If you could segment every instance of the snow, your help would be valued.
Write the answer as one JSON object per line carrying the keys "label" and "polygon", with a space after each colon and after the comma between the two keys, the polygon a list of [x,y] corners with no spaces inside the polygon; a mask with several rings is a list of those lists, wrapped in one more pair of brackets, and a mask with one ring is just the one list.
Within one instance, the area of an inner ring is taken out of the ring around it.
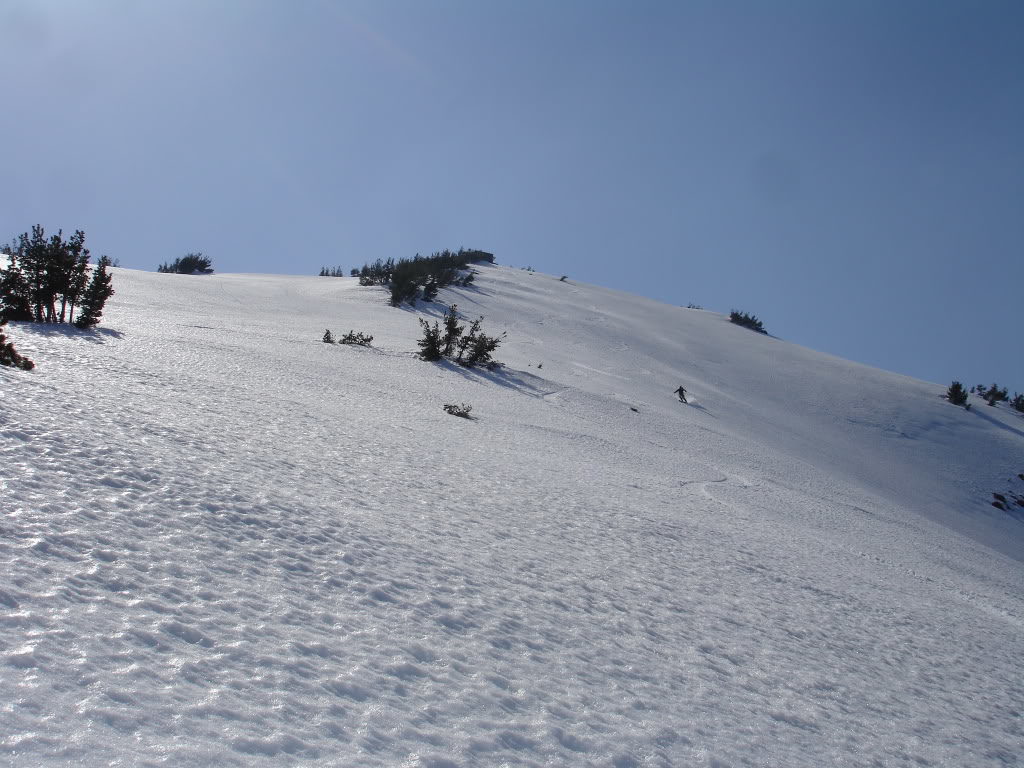
{"label": "snow", "polygon": [[[733,326],[720,314],[681,308],[537,273],[481,264],[475,287],[441,292],[490,333],[509,332],[494,373],[417,360],[418,316],[441,316],[442,305],[389,308],[381,288],[360,288],[354,279],[221,274],[196,277],[113,269],[116,292],[96,333],[11,323],[10,339],[39,366],[31,373],[0,369],[0,758],[5,765],[683,766],[1014,765],[1024,742],[1022,518],[990,507],[991,497],[1024,471],[1024,420],[1006,406],[955,408],[940,398],[946,387],[871,369]],[[323,329],[372,333],[373,348],[322,344]],[[470,403],[474,420],[450,417],[444,403]],[[694,402],[682,405],[672,391],[682,383]]]}

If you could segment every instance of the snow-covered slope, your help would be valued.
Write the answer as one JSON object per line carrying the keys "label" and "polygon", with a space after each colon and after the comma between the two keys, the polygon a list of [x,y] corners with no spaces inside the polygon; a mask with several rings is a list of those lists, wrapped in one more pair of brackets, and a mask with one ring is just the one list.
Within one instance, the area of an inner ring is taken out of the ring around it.
{"label": "snow-covered slope", "polygon": [[[9,335],[39,366],[32,372],[0,371],[0,764],[33,765],[660,765],[1009,765],[1020,759],[1024,692],[1018,664],[1024,650],[1024,523],[987,503],[1024,469],[1024,420],[1004,407],[957,409],[939,398],[944,388],[836,359],[731,325],[721,315],[669,306],[536,273],[482,265],[476,287],[441,293],[491,332],[508,331],[498,372],[424,363],[414,356],[422,311],[389,308],[380,289],[360,288],[350,279],[248,275],[179,276],[115,270],[116,291],[98,334],[16,324]],[[324,329],[373,333],[371,349],[321,344]],[[474,421],[448,416],[443,403],[471,403]],[[685,406],[671,392],[682,383],[694,400]]]}

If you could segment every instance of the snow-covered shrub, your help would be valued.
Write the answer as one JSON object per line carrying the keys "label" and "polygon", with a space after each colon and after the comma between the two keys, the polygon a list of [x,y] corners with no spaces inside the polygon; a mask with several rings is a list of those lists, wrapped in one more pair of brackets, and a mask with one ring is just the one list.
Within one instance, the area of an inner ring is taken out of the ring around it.
{"label": "snow-covered shrub", "polygon": [[951,404],[958,405],[963,405],[967,402],[968,394],[959,381],[953,381],[947,390],[946,397]]}
{"label": "snow-covered shrub", "polygon": [[451,415],[469,419],[472,418],[470,414],[472,410],[472,406],[464,403],[460,405],[452,404],[445,404],[443,407],[445,411]]}
{"label": "snow-covered shrub", "polygon": [[6,319],[0,319],[0,365],[18,368],[28,371],[35,367],[33,362],[29,359],[19,354],[15,349],[13,343],[7,341],[7,338],[2,329],[6,324]]}
{"label": "snow-covered shrub", "polygon": [[341,338],[339,344],[366,346],[370,346],[374,336],[351,330]]}

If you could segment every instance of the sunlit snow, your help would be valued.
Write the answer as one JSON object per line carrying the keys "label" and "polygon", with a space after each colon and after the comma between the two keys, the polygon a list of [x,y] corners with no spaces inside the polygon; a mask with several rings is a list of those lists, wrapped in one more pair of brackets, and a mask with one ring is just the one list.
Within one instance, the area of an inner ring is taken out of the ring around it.
{"label": "sunlit snow", "polygon": [[[872,369],[739,328],[719,314],[677,307],[537,273],[482,264],[475,287],[440,293],[491,333],[508,332],[495,372],[417,360],[418,316],[440,317],[442,304],[391,309],[381,288],[360,288],[354,279],[257,275],[180,276],[114,269],[115,294],[96,333],[12,323],[9,336],[38,366],[34,372],[0,369],[0,764],[14,765],[667,766],[999,766],[1016,764],[1024,750],[1024,518],[991,507],[991,494],[1024,482],[1024,419],[1006,406],[957,408],[940,398],[946,387]],[[324,329],[372,333],[373,348],[323,344]],[[473,421],[447,415],[445,403],[471,404]],[[692,401],[683,405],[672,391],[682,384]]]}

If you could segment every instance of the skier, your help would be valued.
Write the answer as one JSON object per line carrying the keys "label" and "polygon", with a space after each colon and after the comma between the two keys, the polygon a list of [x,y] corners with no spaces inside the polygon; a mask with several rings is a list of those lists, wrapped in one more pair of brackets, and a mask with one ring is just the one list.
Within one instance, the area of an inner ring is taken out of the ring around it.
{"label": "skier", "polygon": [[680,385],[678,389],[673,392],[677,393],[681,402],[686,403],[688,402],[686,398],[686,392],[684,388]]}

